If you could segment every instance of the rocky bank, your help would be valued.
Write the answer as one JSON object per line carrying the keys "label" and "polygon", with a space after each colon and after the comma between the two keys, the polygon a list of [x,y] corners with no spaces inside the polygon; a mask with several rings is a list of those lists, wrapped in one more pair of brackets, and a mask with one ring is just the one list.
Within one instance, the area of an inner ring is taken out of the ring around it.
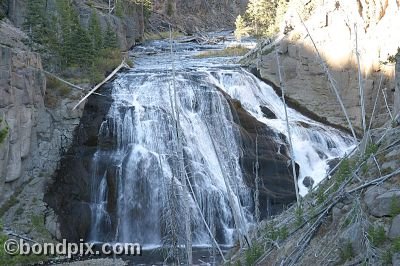
{"label": "rocky bank", "polygon": [[306,2],[305,9],[310,8],[313,12],[300,14],[303,18],[310,34],[308,34],[294,7],[289,9],[281,27],[282,34],[275,43],[263,42],[242,61],[245,66],[256,69],[260,77],[278,87],[280,86],[279,78],[277,74],[277,66],[274,46],[277,45],[283,74],[283,82],[287,96],[313,113],[333,124],[349,127],[341,108],[331,88],[330,83],[319,59],[310,37],[312,37],[324,61],[327,65],[334,79],[340,95],[350,117],[351,122],[358,132],[362,132],[361,106],[360,101],[358,71],[356,51],[356,34],[357,32],[358,48],[364,93],[367,127],[370,120],[376,97],[379,96],[373,122],[373,126],[383,125],[389,118],[384,97],[392,110],[395,90],[395,65],[392,59],[400,45],[400,36],[396,34],[400,20],[399,2],[393,1],[320,1],[316,0]]}

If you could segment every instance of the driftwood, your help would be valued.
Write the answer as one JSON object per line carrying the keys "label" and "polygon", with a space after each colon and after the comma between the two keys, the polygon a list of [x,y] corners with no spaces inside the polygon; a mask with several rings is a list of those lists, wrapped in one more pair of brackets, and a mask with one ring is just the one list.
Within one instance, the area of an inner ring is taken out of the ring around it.
{"label": "driftwood", "polygon": [[[83,88],[76,85],[61,78],[57,76],[56,75],[44,70],[43,71],[43,72],[52,77],[58,80],[75,89],[82,91],[86,91],[87,90]],[[104,95],[97,93],[92,93],[100,96],[104,96]]]}
{"label": "driftwood", "polygon": [[217,44],[226,41],[226,37],[224,36],[216,36],[212,37],[205,34],[199,33],[198,32],[195,36],[191,36],[183,39],[177,40],[178,43],[188,43],[193,42],[204,45],[205,44]]}
{"label": "driftwood", "polygon": [[114,70],[110,75],[106,77],[103,81],[96,85],[93,89],[80,100],[77,105],[76,104],[72,110],[74,110],[82,103],[91,95],[98,89],[108,81],[115,75],[116,75],[118,71],[122,68],[129,68],[129,67],[125,61],[125,58],[120,65],[116,68]]}

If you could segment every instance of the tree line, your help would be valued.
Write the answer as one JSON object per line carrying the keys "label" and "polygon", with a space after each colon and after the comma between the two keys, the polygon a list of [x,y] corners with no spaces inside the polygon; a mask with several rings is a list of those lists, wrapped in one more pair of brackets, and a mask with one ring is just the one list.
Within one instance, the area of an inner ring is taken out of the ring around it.
{"label": "tree line", "polygon": [[56,58],[57,64],[62,69],[73,66],[84,67],[91,67],[95,59],[108,49],[118,49],[119,45],[116,33],[111,27],[111,25],[107,25],[107,29],[103,33],[98,17],[97,12],[93,10],[90,18],[89,25],[87,29],[80,24],[79,15],[69,0],[60,0],[56,1],[56,8],[55,12],[51,12],[48,8],[46,0],[29,0],[27,7],[27,14],[23,25],[24,29],[28,34],[31,40],[31,44],[42,54],[48,54],[51,59]]}
{"label": "tree line", "polygon": [[242,36],[251,35],[259,37],[270,37],[276,34],[279,30],[279,25],[288,7],[289,0],[249,0],[249,2],[245,12],[243,15],[239,15],[236,20],[236,28],[235,33],[236,37],[240,40]]}

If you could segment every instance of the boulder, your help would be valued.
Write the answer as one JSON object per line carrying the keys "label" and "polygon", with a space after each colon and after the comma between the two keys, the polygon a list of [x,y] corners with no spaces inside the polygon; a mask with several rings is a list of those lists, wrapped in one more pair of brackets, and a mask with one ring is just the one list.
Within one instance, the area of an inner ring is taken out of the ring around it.
{"label": "boulder", "polygon": [[400,215],[397,215],[392,221],[392,223],[388,233],[388,237],[391,239],[395,239],[400,237]]}
{"label": "boulder", "polygon": [[313,178],[309,176],[306,176],[303,181],[303,185],[308,188],[311,189],[313,187],[314,183],[315,182]]}
{"label": "boulder", "polygon": [[267,107],[265,106],[260,106],[261,111],[263,112],[264,116],[265,117],[269,119],[277,119],[277,117],[275,113]]}
{"label": "boulder", "polygon": [[400,190],[394,189],[387,191],[379,187],[373,187],[366,192],[364,197],[364,201],[368,208],[370,214],[376,217],[382,217],[391,215],[393,201],[400,201]]}

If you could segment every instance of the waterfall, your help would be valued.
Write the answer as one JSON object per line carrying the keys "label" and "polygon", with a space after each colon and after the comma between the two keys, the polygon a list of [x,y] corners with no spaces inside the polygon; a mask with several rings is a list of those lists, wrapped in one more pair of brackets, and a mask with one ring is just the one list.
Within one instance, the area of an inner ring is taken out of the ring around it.
{"label": "waterfall", "polygon": [[[191,218],[194,246],[210,246],[214,243],[202,219],[204,217],[214,237],[220,245],[233,246],[238,237],[237,227],[245,231],[255,221],[253,191],[245,181],[240,159],[243,154],[240,131],[235,121],[235,116],[225,94],[239,101],[241,105],[253,118],[271,129],[276,136],[287,135],[283,104],[271,87],[261,82],[250,73],[236,65],[226,65],[222,68],[205,64],[178,67],[175,77],[177,98],[177,108],[180,114],[185,173],[193,190],[181,186],[178,176],[179,162],[171,99],[172,75],[163,64],[168,65],[168,59],[158,55],[157,59],[164,64],[156,63],[154,58],[150,60],[138,60],[138,67],[119,75],[113,83],[112,97],[113,101],[98,133],[99,141],[92,163],[90,187],[92,217],[90,240],[104,242],[116,241],[123,242],[138,242],[147,247],[161,246],[168,240],[171,229],[184,232],[182,214],[184,204],[189,207]],[[308,192],[302,181],[308,175],[318,184],[326,175],[329,161],[342,156],[352,147],[352,139],[344,133],[314,121],[289,108],[289,118],[293,137],[295,160],[300,166],[299,188],[302,196]],[[241,226],[235,226],[232,208],[240,215]],[[183,233],[178,233],[178,244],[184,245]],[[231,206],[230,194],[235,206]]]}

